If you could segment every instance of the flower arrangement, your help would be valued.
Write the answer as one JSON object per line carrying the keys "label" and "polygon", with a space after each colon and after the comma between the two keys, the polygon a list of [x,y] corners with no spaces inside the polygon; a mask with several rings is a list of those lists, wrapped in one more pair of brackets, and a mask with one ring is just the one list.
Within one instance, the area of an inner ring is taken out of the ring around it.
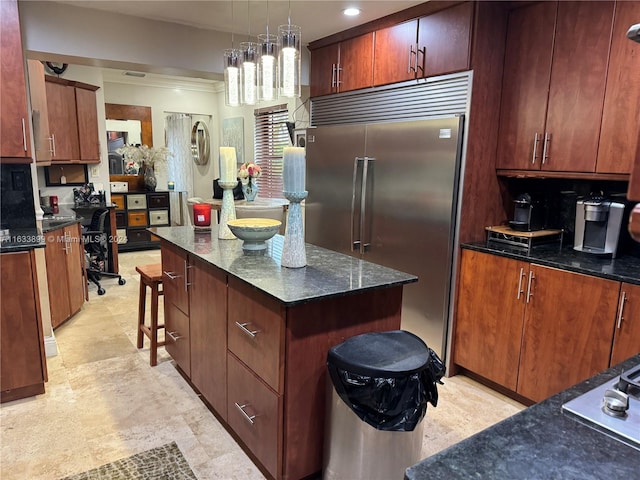
{"label": "flower arrangement", "polygon": [[253,163],[249,163],[245,162],[240,167],[238,171],[238,176],[243,184],[247,184],[253,179],[257,179],[261,174],[261,167]]}
{"label": "flower arrangement", "polygon": [[168,158],[172,154],[167,147],[150,147],[146,145],[136,146],[129,145],[117,149],[116,152],[122,155],[126,161],[125,172],[135,174],[139,173],[141,165],[147,168],[153,168],[158,165],[166,163]]}

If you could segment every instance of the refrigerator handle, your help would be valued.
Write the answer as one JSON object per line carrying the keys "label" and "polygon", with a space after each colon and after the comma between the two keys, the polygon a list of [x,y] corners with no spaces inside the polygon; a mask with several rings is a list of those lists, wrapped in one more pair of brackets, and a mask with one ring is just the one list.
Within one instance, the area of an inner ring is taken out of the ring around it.
{"label": "refrigerator handle", "polygon": [[362,158],[364,162],[361,189],[360,214],[360,232],[361,237],[360,248],[360,253],[364,255],[370,246],[370,238],[368,242],[364,237],[366,230],[366,216],[367,194],[367,179],[369,163],[375,160],[375,158],[369,157]]}
{"label": "refrigerator handle", "polygon": [[352,186],[352,194],[351,217],[351,251],[355,251],[359,249],[361,241],[360,240],[361,231],[359,229],[356,234],[356,222],[355,218],[357,193],[356,190],[356,184],[358,176],[359,163],[364,161],[364,158],[360,157],[356,157],[354,160],[353,181]]}

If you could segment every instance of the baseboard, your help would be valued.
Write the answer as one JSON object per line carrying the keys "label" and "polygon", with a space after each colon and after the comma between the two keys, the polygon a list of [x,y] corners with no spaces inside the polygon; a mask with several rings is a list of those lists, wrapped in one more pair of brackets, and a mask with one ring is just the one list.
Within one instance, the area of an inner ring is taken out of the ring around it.
{"label": "baseboard", "polygon": [[44,339],[45,353],[46,357],[52,357],[57,356],[58,352],[57,347],[57,343],[55,337],[52,332],[51,336],[45,336]]}

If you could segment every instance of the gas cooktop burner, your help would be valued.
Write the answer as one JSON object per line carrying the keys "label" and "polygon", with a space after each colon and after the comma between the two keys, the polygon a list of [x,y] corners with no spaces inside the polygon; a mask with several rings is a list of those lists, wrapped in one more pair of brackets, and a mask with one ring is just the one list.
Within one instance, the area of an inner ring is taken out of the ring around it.
{"label": "gas cooktop burner", "polygon": [[603,384],[568,402],[562,406],[563,410],[567,411],[608,432],[615,438],[635,448],[640,449],[640,364],[622,373],[619,377]]}

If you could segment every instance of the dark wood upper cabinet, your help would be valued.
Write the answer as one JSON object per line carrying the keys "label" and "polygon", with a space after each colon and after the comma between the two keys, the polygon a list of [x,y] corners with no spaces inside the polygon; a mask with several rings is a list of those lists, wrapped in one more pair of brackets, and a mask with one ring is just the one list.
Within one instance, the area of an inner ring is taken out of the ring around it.
{"label": "dark wood upper cabinet", "polygon": [[311,55],[311,64],[310,91],[312,97],[360,89],[372,86],[373,78],[373,33],[369,33],[314,50]]}
{"label": "dark wood upper cabinet", "polygon": [[0,104],[1,108],[0,121],[0,130],[2,134],[0,138],[0,158],[9,158],[31,162],[30,125],[27,107],[27,96],[24,63],[17,0],[4,1],[0,3]]}
{"label": "dark wood upper cabinet", "polygon": [[611,37],[614,6],[614,2],[568,2],[560,1],[558,5],[558,18],[556,30],[546,126],[547,146],[543,145],[543,152],[547,157],[542,169],[554,171],[595,172],[607,72],[607,67]]}
{"label": "dark wood upper cabinet", "polygon": [[68,86],[51,80],[51,77],[46,77],[46,92],[49,127],[52,138],[53,148],[51,160],[66,161],[79,160],[79,148],[75,93],[73,88]]}
{"label": "dark wood upper cabinet", "polygon": [[470,41],[471,37],[473,13],[474,7],[473,2],[466,2],[454,7],[443,10],[419,19],[418,32],[419,61],[423,58],[422,66],[423,72],[419,71],[417,75],[426,77],[467,70],[470,63]]}
{"label": "dark wood upper cabinet", "polygon": [[100,144],[98,134],[98,122],[95,90],[75,87],[76,112],[77,116],[80,160],[90,162],[100,162]]}
{"label": "dark wood upper cabinet", "polygon": [[415,78],[417,55],[416,49],[418,20],[416,19],[376,31],[375,35],[374,58],[374,82],[376,86],[409,80]]}
{"label": "dark wood upper cabinet", "polygon": [[[635,161],[639,164],[637,176],[640,177],[640,76],[640,43],[630,41],[625,34],[631,25],[640,22],[640,2],[622,1],[616,3],[613,31],[600,136],[596,169],[598,173],[631,173]],[[636,199],[640,199],[640,184],[637,192]]]}
{"label": "dark wood upper cabinet", "polygon": [[496,167],[504,169],[539,169],[544,131],[551,67],[557,7],[557,2],[541,2],[528,6],[519,8],[511,12],[509,16],[502,87],[502,95]]}
{"label": "dark wood upper cabinet", "polygon": [[497,169],[541,170],[559,172],[596,172],[596,162],[602,117],[614,12],[614,2],[541,2],[516,9],[510,13],[505,61],[498,149],[496,165]]}

